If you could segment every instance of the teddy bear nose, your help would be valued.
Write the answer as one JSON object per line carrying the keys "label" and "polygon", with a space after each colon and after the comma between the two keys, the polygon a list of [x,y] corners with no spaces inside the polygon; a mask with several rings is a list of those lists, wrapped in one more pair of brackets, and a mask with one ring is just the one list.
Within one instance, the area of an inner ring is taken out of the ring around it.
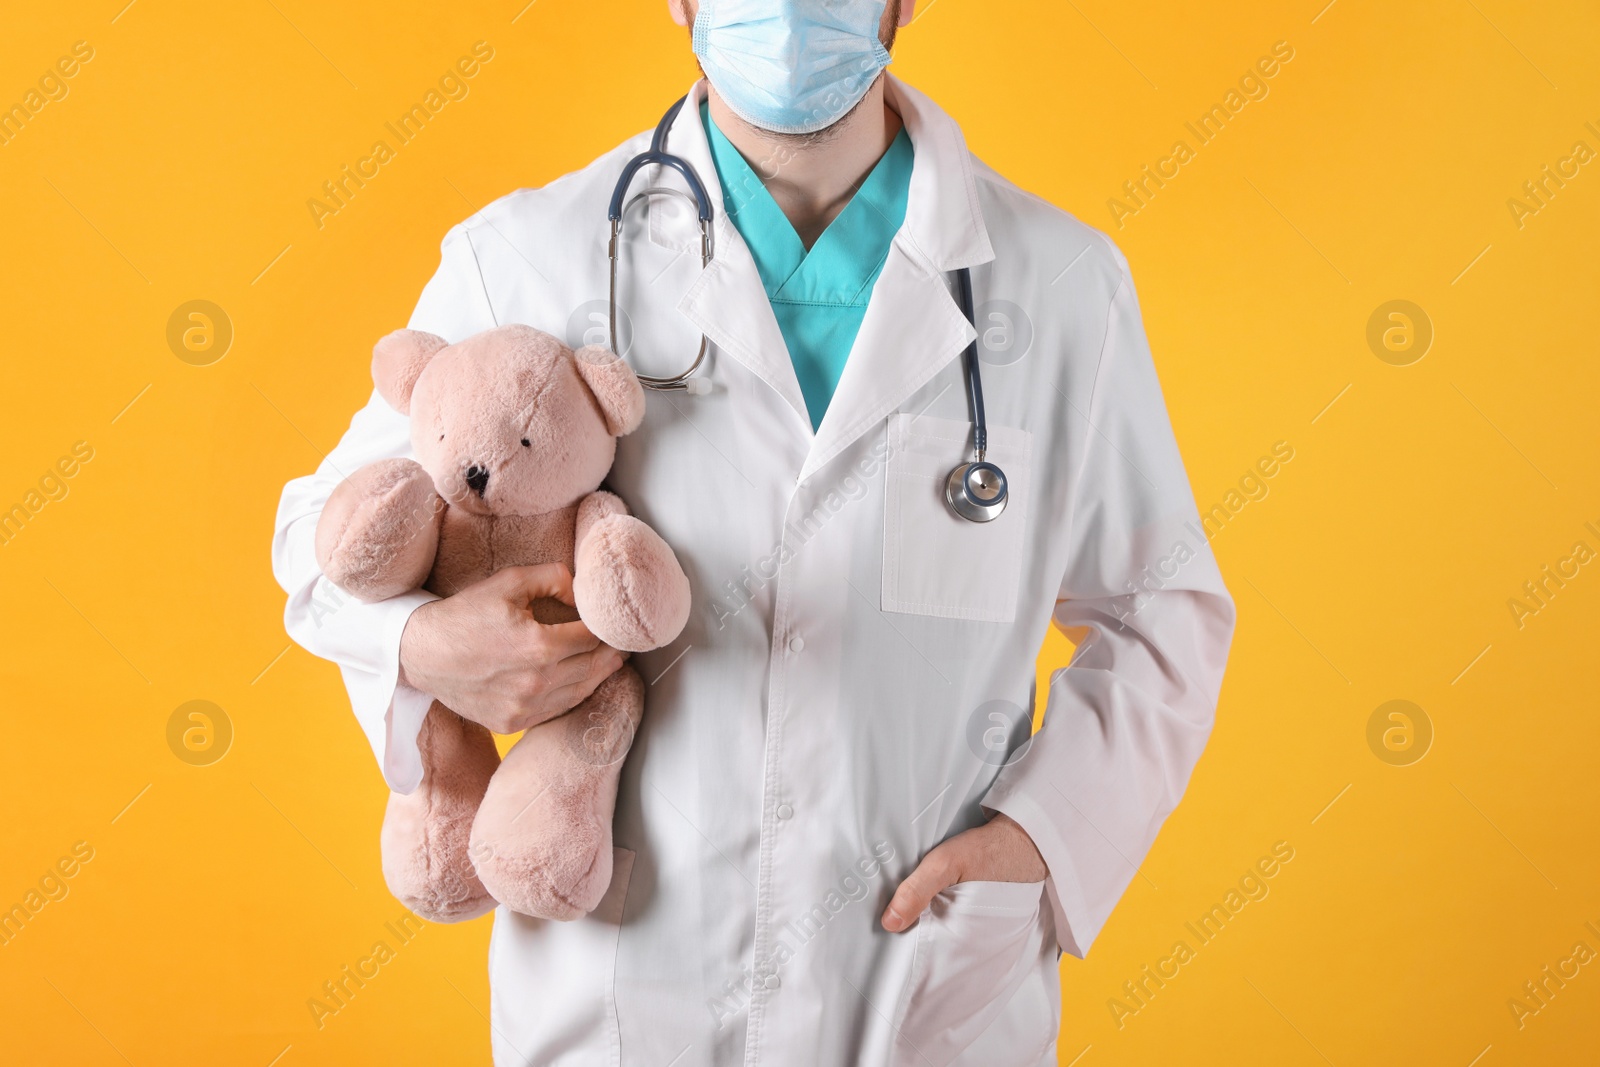
{"label": "teddy bear nose", "polygon": [[482,498],[484,494],[490,475],[488,469],[472,464],[465,473],[465,480],[469,488]]}

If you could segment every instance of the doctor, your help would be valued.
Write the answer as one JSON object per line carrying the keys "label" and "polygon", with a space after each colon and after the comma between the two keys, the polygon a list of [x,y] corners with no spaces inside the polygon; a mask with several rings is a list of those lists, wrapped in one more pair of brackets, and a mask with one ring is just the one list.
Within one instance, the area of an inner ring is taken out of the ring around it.
{"label": "doctor", "polygon": [[[613,885],[595,914],[565,925],[497,912],[490,954],[494,1061],[501,1065],[1053,1065],[1060,1009],[1057,954],[1086,952],[1179,798],[1210,731],[1234,619],[1173,439],[1125,260],[1106,237],[1004,180],[969,154],[957,124],[925,96],[881,72],[913,0],[668,0],[705,72],[666,131],[666,148],[698,172],[710,197],[714,257],[703,267],[695,210],[671,195],[630,203],[620,246],[618,346],[641,375],[676,376],[709,339],[694,391],[651,392],[643,428],[622,440],[609,484],[673,546],[692,582],[695,612],[676,644],[635,660],[650,686],[644,720],[621,776]],[[312,539],[321,506],[346,471],[409,451],[407,420],[374,395],[317,472],[287,485],[278,516],[273,558],[294,639],[338,665],[390,788],[408,793],[420,783],[416,732],[432,696],[502,734],[572,706],[619,660],[592,639],[562,643],[528,616],[527,600],[568,587],[560,568],[513,568],[443,601],[421,592],[370,605],[345,598],[317,572]],[[451,230],[409,325],[455,340],[507,321],[531,324],[577,344],[606,337],[608,202],[625,162],[650,146],[645,132],[559,182],[509,195]],[[956,288],[965,267],[974,291],[989,460],[1007,476],[1007,507],[988,523],[958,518],[943,496],[950,469],[974,457],[974,412],[962,354],[975,337]],[[1072,665],[1052,677],[1041,731],[1030,739],[1034,660],[1051,619],[1079,643]],[[677,172],[651,165],[634,188],[687,189]]]}

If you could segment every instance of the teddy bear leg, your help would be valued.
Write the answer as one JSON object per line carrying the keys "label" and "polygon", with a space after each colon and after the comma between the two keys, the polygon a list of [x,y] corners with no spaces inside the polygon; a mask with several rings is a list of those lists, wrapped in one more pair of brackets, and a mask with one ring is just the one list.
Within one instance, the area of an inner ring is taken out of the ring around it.
{"label": "teddy bear leg", "polygon": [[644,682],[631,665],[625,664],[571,711],[529,730],[510,752],[490,782],[473,827],[471,853],[478,874],[489,893],[512,910],[535,917],[571,921],[597,908],[612,877],[612,823],[620,770],[643,712]]}
{"label": "teddy bear leg", "polygon": [[415,913],[432,922],[456,922],[474,918],[491,910],[496,902],[477,877],[468,851],[473,820],[500,759],[491,734],[485,728],[463,719],[436,700],[431,706],[417,739],[424,769],[422,783],[409,796],[391,792],[381,835],[382,869],[391,893]]}

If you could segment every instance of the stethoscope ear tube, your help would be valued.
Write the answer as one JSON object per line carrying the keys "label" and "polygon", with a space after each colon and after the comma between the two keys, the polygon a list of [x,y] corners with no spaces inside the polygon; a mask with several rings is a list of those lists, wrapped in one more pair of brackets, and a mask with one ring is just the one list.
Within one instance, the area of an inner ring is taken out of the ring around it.
{"label": "stethoscope ear tube", "polygon": [[[1008,482],[1002,470],[996,465],[986,461],[987,443],[986,415],[982,389],[978,340],[976,335],[963,354],[971,420],[973,425],[974,461],[960,465],[952,471],[947,480],[945,494],[947,503],[958,516],[976,522],[989,522],[999,517],[1008,503]],[[975,312],[970,269],[962,268],[957,271],[957,287],[961,308],[969,323],[976,329]]]}
{"label": "stethoscope ear tube", "polygon": [[[983,462],[986,453],[987,445],[986,419],[979,366],[979,352],[977,335],[966,348],[963,355],[968,388],[969,409],[973,426],[974,448],[977,462]],[[974,303],[970,268],[962,268],[957,271],[957,286],[962,310],[969,323],[976,329]]]}
{"label": "stethoscope ear tube", "polygon": [[[681,196],[694,202],[701,234],[702,270],[713,258],[713,208],[706,189],[693,168],[686,160],[666,152],[664,146],[667,132],[687,99],[686,95],[673,104],[662,118],[653,134],[650,149],[633,157],[625,166],[613,191],[608,209],[611,231],[609,246],[608,326],[611,349],[619,355],[617,325],[617,276],[625,210],[635,201],[655,195]],[[690,380],[704,362],[709,346],[708,340],[703,333],[696,357],[683,372],[669,376],[637,375],[644,388],[658,391],[681,390],[696,394],[710,391],[704,383]],[[638,171],[646,165],[664,166],[680,173],[691,192],[687,193],[662,187],[648,188],[627,201],[627,193]]]}

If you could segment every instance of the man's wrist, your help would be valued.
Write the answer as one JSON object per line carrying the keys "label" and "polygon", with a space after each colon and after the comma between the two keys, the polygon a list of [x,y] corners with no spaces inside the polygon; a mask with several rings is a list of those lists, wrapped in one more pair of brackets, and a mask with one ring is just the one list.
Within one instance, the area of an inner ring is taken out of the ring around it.
{"label": "man's wrist", "polygon": [[402,630],[397,657],[397,679],[399,683],[424,692],[425,686],[419,683],[419,661],[425,651],[427,643],[426,634],[428,623],[425,617],[419,623],[419,616],[423,616],[439,601],[432,601],[420,605],[410,613]]}
{"label": "man's wrist", "polygon": [[1035,873],[1035,877],[1029,880],[1038,880],[1048,876],[1048,866],[1032,837],[1019,823],[1004,813],[997,813],[989,824],[1006,837],[1006,850],[1005,865],[1009,868],[1015,868]]}

